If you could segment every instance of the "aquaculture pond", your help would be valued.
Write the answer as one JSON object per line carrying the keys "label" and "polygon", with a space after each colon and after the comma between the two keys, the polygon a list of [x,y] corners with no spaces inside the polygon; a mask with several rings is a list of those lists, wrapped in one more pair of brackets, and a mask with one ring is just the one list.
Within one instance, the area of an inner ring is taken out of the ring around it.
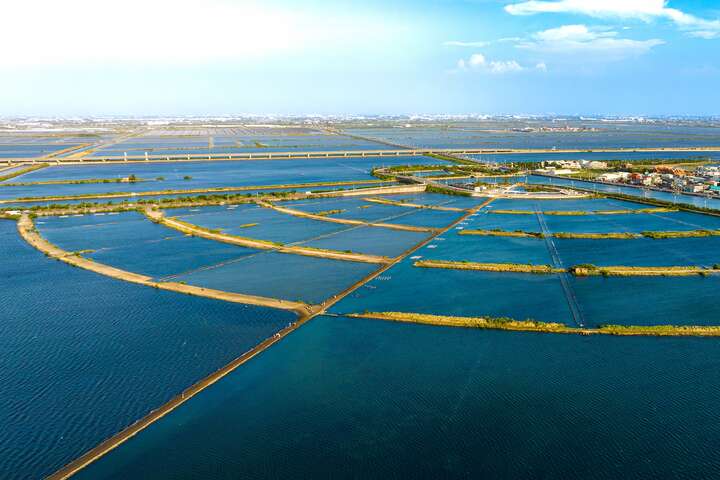
{"label": "aquaculture pond", "polygon": [[368,254],[388,256],[393,257],[399,255],[411,247],[424,240],[428,237],[429,233],[425,232],[406,231],[375,227],[355,226],[345,225],[343,230],[325,235],[308,241],[302,242],[301,245],[319,248],[345,251],[346,250]]}
{"label": "aquaculture pond", "polygon": [[[6,200],[0,201],[0,208],[7,208],[18,207],[31,208],[35,206],[55,205],[60,204],[96,203],[105,204],[109,203],[118,204],[124,202],[152,202],[157,200],[190,197],[197,197],[202,195],[213,196],[238,195],[250,197],[270,194],[276,192],[290,192],[297,191],[297,188],[270,188],[248,189],[240,187],[236,190],[226,190],[218,192],[195,193],[179,191],[179,193],[169,194],[122,195],[118,195],[111,192],[102,192],[92,198],[79,198],[47,200]],[[314,187],[309,190],[313,193],[328,192],[340,190],[387,186],[391,186],[391,183],[376,183],[378,184],[345,185]]]}
{"label": "aquaculture pond", "polygon": [[606,480],[621,478],[712,478],[720,475],[720,424],[715,420],[720,394],[720,346],[712,340],[689,338],[665,339],[567,336],[448,328],[336,317],[319,317],[84,470],[77,478],[177,478],[189,475],[205,478],[323,477],[546,478],[582,478]]}
{"label": "aquaculture pond", "polygon": [[[571,283],[587,326],[607,324],[642,325],[720,325],[720,303],[717,296],[720,288],[720,276],[713,275],[706,277],[697,276],[679,277],[592,277],[572,278]],[[661,364],[672,368],[665,358]],[[715,345],[714,339],[709,339],[705,342]],[[717,357],[713,356],[705,360],[709,361]]]}
{"label": "aquaculture pond", "polygon": [[0,327],[0,425],[0,478],[43,478],[168,400],[196,381],[223,366],[295,319],[292,313],[189,296],[150,288],[112,279],[49,259],[19,238],[14,221],[0,221],[0,307],[4,315]]}
{"label": "aquaculture pond", "polygon": [[536,320],[574,324],[559,278],[555,275],[544,275],[423,268],[413,266],[414,261],[425,257],[426,252],[434,257],[435,243],[430,243],[408,259],[404,260],[375,279],[361,287],[330,309],[331,313],[361,313],[365,311],[383,312],[388,311],[427,313],[441,315],[511,317],[522,320],[531,318]]}
{"label": "aquaculture pond", "polygon": [[585,198],[575,199],[571,198],[561,199],[519,199],[497,198],[491,204],[493,209],[503,209],[533,211],[576,211],[587,212],[609,210],[631,210],[651,207],[648,205],[639,203],[607,198]]}
{"label": "aquaculture pond", "polygon": [[166,209],[166,215],[175,217],[180,220],[209,229],[216,229],[228,234],[283,243],[292,243],[304,241],[346,229],[347,225],[321,221],[298,217],[253,204],[229,206],[175,209]]}
{"label": "aquaculture pond", "polygon": [[428,259],[459,261],[467,261],[485,263],[527,263],[543,265],[552,263],[545,240],[536,238],[520,238],[468,235],[461,235],[462,230],[455,229],[433,240],[434,249],[424,249],[423,258]]}
{"label": "aquaculture pond", "polygon": [[715,265],[720,265],[720,237],[703,237],[699,238],[680,238],[658,239],[645,238],[635,239],[553,239],[559,255],[564,264],[568,266],[587,263],[602,266],[624,265],[631,266],[703,266],[709,268]]}
{"label": "aquaculture pond", "polygon": [[[519,131],[513,123],[498,124],[491,122],[487,124],[477,124],[453,128],[438,127],[422,125],[405,128],[367,128],[347,129],[348,132],[409,146],[425,148],[492,149],[546,148],[544,149],[563,148],[573,149],[685,147],[697,146],[720,145],[720,135],[714,127],[676,126],[669,128],[662,126],[629,124],[611,125],[601,122],[577,124],[573,126],[588,126],[596,131]],[[683,157],[706,154],[699,150],[698,152],[683,152]],[[500,158],[509,157],[507,162],[513,162],[514,155],[496,155]],[[648,158],[649,152],[640,152],[639,158]],[[484,161],[489,155],[484,155],[476,157]],[[667,152],[658,152],[664,157]]]}
{"label": "aquaculture pond", "polygon": [[183,281],[197,286],[221,290],[309,303],[320,303],[339,293],[380,267],[375,264],[370,264],[278,253],[270,251],[227,262],[174,277],[174,281]]}
{"label": "aquaculture pond", "polygon": [[[438,163],[436,159],[419,156],[393,156],[378,158],[367,157],[343,158],[256,160],[171,162],[142,162],[138,163],[110,162],[102,164],[52,166],[16,177],[13,182],[26,182],[71,179],[124,178],[134,174],[138,179],[156,180],[151,182],[138,182],[132,187],[156,190],[176,188],[204,188],[218,186],[267,185],[376,179],[369,174],[373,167],[411,164]],[[93,185],[72,185],[69,187],[102,187],[114,184],[95,184]],[[48,186],[36,186],[37,192]],[[165,180],[156,181],[157,177],[164,177]],[[3,187],[10,189],[19,189],[22,187]],[[49,188],[56,188],[63,187],[56,185]]]}
{"label": "aquaculture pond", "polygon": [[534,162],[547,162],[568,160],[575,161],[585,160],[592,161],[626,161],[630,162],[644,160],[678,160],[691,159],[701,157],[711,160],[720,160],[720,152],[703,151],[657,152],[633,151],[625,151],[621,152],[609,152],[541,153],[495,154],[470,155],[470,157],[481,161],[503,163]]}
{"label": "aquaculture pond", "polygon": [[146,152],[150,155],[243,153],[265,154],[269,152],[308,152],[396,149],[386,144],[338,135],[319,134],[287,135],[242,135],[227,137],[210,134],[205,136],[183,137],[148,137],[132,138],[123,142],[95,151],[90,157],[121,157],[126,153],[130,155],[142,155]]}
{"label": "aquaculture pond", "polygon": [[34,158],[44,156],[58,151],[77,146],[72,144],[38,144],[34,143],[32,144],[0,144],[0,158],[14,159],[15,158]]}
{"label": "aquaculture pond", "polygon": [[626,232],[639,233],[645,231],[682,231],[708,229],[720,229],[720,217],[679,211],[675,212],[624,214],[600,215],[542,215],[551,232],[588,232],[593,233]]}
{"label": "aquaculture pond", "polygon": [[255,250],[185,235],[181,233],[150,221],[143,215],[133,212],[117,214],[100,214],[71,217],[41,217],[35,222],[39,232],[52,243],[68,251],[81,253],[84,257],[125,270],[158,278],[180,274],[242,258],[259,252]]}

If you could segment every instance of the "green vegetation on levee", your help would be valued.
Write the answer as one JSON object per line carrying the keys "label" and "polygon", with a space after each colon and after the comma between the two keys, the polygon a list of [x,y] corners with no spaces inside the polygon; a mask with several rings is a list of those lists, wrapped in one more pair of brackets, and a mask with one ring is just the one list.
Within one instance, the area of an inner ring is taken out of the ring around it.
{"label": "green vegetation on levee", "polygon": [[38,170],[44,168],[48,167],[50,165],[47,163],[42,163],[40,164],[36,164],[22,169],[16,170],[7,174],[0,176],[0,182],[2,182],[14,178],[18,176]]}
{"label": "green vegetation on levee", "polygon": [[477,229],[466,229],[458,232],[461,235],[495,236],[506,237],[516,237],[520,238],[524,237],[529,238],[545,238],[544,234],[540,232],[532,232],[519,230],[511,231],[496,229],[487,230]]}
{"label": "green vegetation on levee", "polygon": [[556,268],[550,265],[517,264],[511,263],[484,263],[464,261],[425,260],[419,260],[413,264],[415,267],[449,269],[486,271],[493,272],[507,272],[524,273],[541,274],[564,273],[566,269]]}
{"label": "green vegetation on levee", "polygon": [[[0,183],[0,187],[13,187],[26,186],[49,185],[68,185],[91,184],[127,183],[148,182],[149,180],[138,178],[134,175],[130,175],[129,177],[119,178],[97,178],[87,179],[65,180],[54,180],[31,182],[22,182]],[[155,180],[158,181],[163,180],[163,177],[159,177]]]}
{"label": "green vegetation on levee", "polygon": [[596,328],[583,328],[571,327],[561,323],[535,321],[531,319],[523,320],[517,320],[506,317],[465,317],[404,312],[366,312],[358,314],[347,314],[348,317],[365,318],[443,326],[531,332],[588,335],[645,336],[720,336],[720,326],[674,325],[601,325]]}
{"label": "green vegetation on levee", "polygon": [[471,192],[463,192],[456,190],[432,185],[428,185],[425,191],[429,193],[440,193],[448,195],[460,196],[464,196],[468,197],[472,196]]}

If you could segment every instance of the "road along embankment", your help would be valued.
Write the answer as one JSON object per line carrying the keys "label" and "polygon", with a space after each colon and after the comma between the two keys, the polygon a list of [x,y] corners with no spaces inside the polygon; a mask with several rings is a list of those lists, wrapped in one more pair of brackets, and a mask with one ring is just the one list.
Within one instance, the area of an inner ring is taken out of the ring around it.
{"label": "road along embankment", "polygon": [[29,244],[49,257],[62,261],[68,264],[110,277],[129,282],[190,295],[216,299],[236,303],[248,304],[295,311],[300,315],[304,315],[312,311],[312,307],[306,303],[229,292],[199,287],[173,282],[156,282],[151,277],[123,270],[85,258],[80,254],[63,250],[44,239],[37,231],[31,218],[23,214],[18,221],[18,230],[22,238]]}
{"label": "road along embankment", "polygon": [[379,264],[388,263],[392,260],[388,257],[365,254],[292,245],[286,245],[269,241],[226,234],[216,231],[209,230],[202,227],[167,216],[160,210],[148,208],[144,210],[145,215],[152,221],[181,232],[187,234],[225,243],[262,250],[272,250],[280,253],[300,255],[346,261]]}

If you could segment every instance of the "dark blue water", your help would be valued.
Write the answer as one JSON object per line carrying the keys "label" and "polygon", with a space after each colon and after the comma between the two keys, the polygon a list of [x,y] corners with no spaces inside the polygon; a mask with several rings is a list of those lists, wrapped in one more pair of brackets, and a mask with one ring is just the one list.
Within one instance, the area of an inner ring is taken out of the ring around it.
{"label": "dark blue water", "polygon": [[435,478],[578,478],[612,480],[619,478],[715,478],[720,475],[720,425],[715,418],[720,397],[720,344],[713,340],[689,339],[586,337],[468,330],[321,316],[80,473],[79,478]]}
{"label": "dark blue water", "polygon": [[162,291],[115,280],[48,259],[18,237],[14,222],[0,221],[0,309],[2,316],[0,333],[0,478],[40,478],[55,470],[160,405],[199,379],[221,367],[295,319],[290,312],[223,302]]}

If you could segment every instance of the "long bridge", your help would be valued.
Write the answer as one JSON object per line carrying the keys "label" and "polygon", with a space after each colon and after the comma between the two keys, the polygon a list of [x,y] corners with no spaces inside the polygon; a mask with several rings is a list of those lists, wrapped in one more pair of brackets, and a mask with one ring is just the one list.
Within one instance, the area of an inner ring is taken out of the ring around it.
{"label": "long bridge", "polygon": [[645,152],[650,153],[665,152],[669,153],[676,152],[698,153],[711,152],[720,152],[720,146],[709,146],[705,147],[655,147],[633,148],[569,149],[487,149],[423,148],[354,150],[328,151],[274,151],[219,153],[176,153],[168,154],[144,152],[144,154],[100,155],[96,152],[82,157],[67,157],[5,158],[0,161],[9,164],[51,163],[56,164],[119,163],[203,161],[276,160],[299,159],[375,157],[421,156],[430,154],[454,156],[461,155],[490,155],[588,153],[630,153]]}

